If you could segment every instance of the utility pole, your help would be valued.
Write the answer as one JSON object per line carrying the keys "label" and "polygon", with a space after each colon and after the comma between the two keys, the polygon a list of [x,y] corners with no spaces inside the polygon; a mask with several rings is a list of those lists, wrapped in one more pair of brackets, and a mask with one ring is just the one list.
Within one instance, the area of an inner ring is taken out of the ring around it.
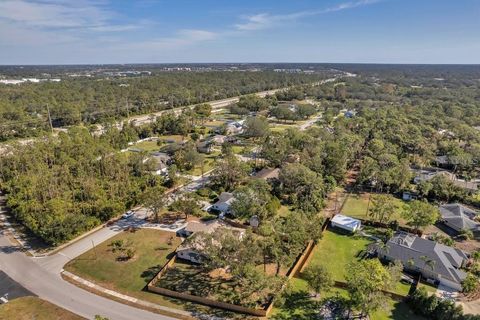
{"label": "utility pole", "polygon": [[48,103],[46,106],[47,110],[49,123],[52,134],[53,134],[53,128],[51,116],[50,111]]}

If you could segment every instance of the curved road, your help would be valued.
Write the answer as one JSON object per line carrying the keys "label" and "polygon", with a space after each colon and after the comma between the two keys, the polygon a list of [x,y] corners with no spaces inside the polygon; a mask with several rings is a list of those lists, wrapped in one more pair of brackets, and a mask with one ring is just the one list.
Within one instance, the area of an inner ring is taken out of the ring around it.
{"label": "curved road", "polygon": [[0,269],[10,276],[14,280],[41,298],[88,319],[93,319],[95,315],[101,315],[113,320],[130,320],[134,319],[155,320],[169,320],[173,318],[153,313],[125,305],[114,301],[91,293],[75,286],[63,280],[58,273],[49,272],[23,253],[19,251],[17,247],[12,246],[7,237],[2,233],[0,236]]}
{"label": "curved road", "polygon": [[[28,257],[21,251],[19,246],[12,245],[4,230],[0,229],[0,269],[18,283],[41,298],[88,319],[93,319],[95,315],[100,315],[112,320],[169,320],[174,318],[146,311],[107,299],[82,289],[62,279],[61,274],[64,265],[72,259],[91,249],[93,245],[97,245],[123,231],[130,226],[140,226],[146,223],[144,218],[148,213],[145,208],[140,208],[132,218],[120,220],[111,226],[102,228],[95,232],[79,240],[50,256],[35,258]],[[171,197],[184,192],[192,192],[199,188],[208,181],[210,172],[201,177],[197,177],[191,182],[172,193]],[[4,213],[5,197],[0,193],[0,216]]]}

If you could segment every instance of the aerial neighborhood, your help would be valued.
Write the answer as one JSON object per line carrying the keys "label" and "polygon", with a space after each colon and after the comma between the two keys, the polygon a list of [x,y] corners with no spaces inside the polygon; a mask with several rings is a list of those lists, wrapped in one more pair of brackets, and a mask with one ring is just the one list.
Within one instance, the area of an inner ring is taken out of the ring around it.
{"label": "aerial neighborhood", "polygon": [[[33,140],[26,144],[4,143],[0,163],[4,221],[9,222],[8,241],[28,254],[20,253],[25,265],[35,259],[35,270],[63,276],[51,280],[61,286],[68,282],[73,295],[86,290],[94,297],[99,293],[115,302],[142,309],[147,305],[161,315],[179,317],[214,316],[229,319],[271,318],[279,319],[478,319],[480,312],[480,190],[480,136],[472,125],[480,123],[480,111],[467,119],[461,106],[454,115],[435,114],[437,122],[431,122],[427,101],[439,101],[434,92],[414,109],[406,109],[410,102],[405,92],[418,92],[408,84],[426,80],[413,71],[405,84],[388,77],[388,70],[377,79],[368,69],[354,73],[320,68],[304,77],[289,73],[292,82],[276,90],[243,95],[237,98],[209,102],[197,99],[186,105],[178,104],[145,117],[121,118],[115,125],[92,122],[92,127],[80,123],[39,140],[31,131],[15,133]],[[18,266],[11,256],[0,254],[7,271]],[[280,72],[264,72],[265,81],[277,83]],[[383,104],[386,98],[397,101],[397,105]],[[382,93],[366,94],[372,86]],[[364,99],[374,99],[380,107],[373,106]],[[156,81],[154,73],[144,81]],[[446,124],[450,124],[448,132],[440,129]]]}

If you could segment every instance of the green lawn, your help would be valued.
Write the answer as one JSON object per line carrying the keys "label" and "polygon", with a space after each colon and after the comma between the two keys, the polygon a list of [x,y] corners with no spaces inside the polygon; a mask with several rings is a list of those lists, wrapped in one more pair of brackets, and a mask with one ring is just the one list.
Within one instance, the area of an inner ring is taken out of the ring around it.
{"label": "green lawn", "polygon": [[[349,216],[364,219],[369,219],[371,218],[367,215],[367,211],[369,207],[369,193],[362,193],[360,194],[350,194],[344,205],[342,209],[342,213]],[[401,199],[393,198],[398,208],[396,212],[392,215],[391,220],[398,220],[402,224],[406,222],[402,217],[402,209],[405,203]],[[370,207],[372,204],[370,201]]]}
{"label": "green lawn", "polygon": [[[372,241],[364,237],[358,236],[346,235],[329,230],[327,230],[323,233],[323,237],[315,248],[309,264],[312,265],[323,265],[332,273],[334,280],[341,281],[345,281],[346,267],[350,262],[361,259],[359,255]],[[392,292],[405,296],[409,293],[410,285],[399,282]]]}
{"label": "green lawn", "polygon": [[158,145],[156,140],[152,140],[154,141],[144,141],[137,143],[132,146],[132,148],[140,149],[147,152],[157,151],[160,150],[160,146]]}
{"label": "green lawn", "polygon": [[6,304],[0,306],[0,320],[76,320],[82,320],[83,318],[48,302],[36,297],[23,297],[12,300]]}
{"label": "green lawn", "polygon": [[[309,295],[307,281],[297,278],[292,278],[290,282],[291,293],[288,297],[284,306],[274,308],[270,318],[276,320],[285,320],[289,319],[308,320],[314,318],[316,312],[312,306],[315,302]],[[388,299],[387,304],[385,309],[377,311],[371,315],[371,320],[426,320],[422,317],[415,315],[406,303]],[[345,289],[335,288],[329,292],[321,296],[320,299],[339,296],[337,297],[348,298],[348,293]]]}
{"label": "green lawn", "polygon": [[[150,292],[144,291],[146,285],[161,268],[172,255],[176,247],[180,244],[180,240],[173,233],[150,229],[141,229],[134,232],[124,232],[101,244],[68,263],[65,267],[66,270],[86,279],[96,283],[103,287],[114,290],[135,297],[165,306],[181,308],[183,306],[177,301]],[[118,253],[113,253],[110,244],[115,240],[123,240],[132,244],[130,246],[136,250],[135,258],[125,262],[117,261]],[[167,244],[168,240],[173,236],[172,246]]]}
{"label": "green lawn", "polygon": [[352,261],[356,260],[359,253],[366,248],[371,241],[367,238],[356,236],[340,234],[330,230],[326,230],[323,234],[323,237],[315,248],[309,265],[323,265],[331,272],[335,280],[341,281],[345,281],[346,266]]}

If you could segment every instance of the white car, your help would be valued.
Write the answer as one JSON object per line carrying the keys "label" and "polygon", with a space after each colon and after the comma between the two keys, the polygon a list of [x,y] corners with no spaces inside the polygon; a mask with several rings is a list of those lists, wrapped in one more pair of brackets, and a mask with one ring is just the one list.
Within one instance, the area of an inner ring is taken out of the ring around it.
{"label": "white car", "polygon": [[128,211],[122,215],[123,220],[124,219],[127,219],[131,217],[135,214],[135,212],[131,210]]}

